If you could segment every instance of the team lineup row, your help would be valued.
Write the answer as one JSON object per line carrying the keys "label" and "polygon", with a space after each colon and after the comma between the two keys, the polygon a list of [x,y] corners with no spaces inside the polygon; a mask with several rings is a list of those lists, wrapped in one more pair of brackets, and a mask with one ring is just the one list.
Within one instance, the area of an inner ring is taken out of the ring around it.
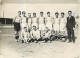
{"label": "team lineup row", "polygon": [[[14,22],[15,36],[15,37],[17,40],[18,42],[18,38],[22,40],[22,42],[29,42],[34,41],[38,42],[39,39],[41,39],[45,41],[46,43],[49,39],[51,41],[54,36],[55,36],[55,37],[57,40],[61,38],[66,36],[67,24],[67,18],[65,16],[64,12],[61,13],[61,18],[59,18],[59,13],[57,12],[55,13],[55,17],[54,18],[50,16],[50,12],[47,12],[47,17],[44,17],[44,13],[42,12],[40,12],[40,17],[36,17],[36,13],[33,13],[33,17],[31,17],[31,13],[28,13],[28,17],[26,17],[26,13],[24,10],[23,12],[19,11],[17,16],[15,17]],[[72,15],[72,11],[68,11],[69,16],[71,17]],[[74,16],[73,18],[75,19]],[[21,15],[22,13],[22,17]],[[65,40],[66,42],[66,39]]]}

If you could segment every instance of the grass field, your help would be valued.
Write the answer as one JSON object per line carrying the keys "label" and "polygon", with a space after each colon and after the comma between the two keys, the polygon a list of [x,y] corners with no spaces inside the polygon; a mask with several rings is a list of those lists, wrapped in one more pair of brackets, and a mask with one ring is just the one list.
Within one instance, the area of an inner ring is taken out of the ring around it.
{"label": "grass field", "polygon": [[79,34],[78,29],[75,29],[75,34],[77,38],[76,41],[77,42],[73,44],[73,43],[62,42],[58,41],[54,41],[51,43],[48,42],[46,43],[41,42],[37,43],[32,43],[28,44],[24,43],[23,44],[20,42],[16,42],[14,36],[14,29],[12,28],[0,28],[0,32],[1,30],[0,35],[0,58],[45,58],[43,57],[50,58],[80,58],[80,47],[79,43],[80,43],[79,35],[77,34]]}

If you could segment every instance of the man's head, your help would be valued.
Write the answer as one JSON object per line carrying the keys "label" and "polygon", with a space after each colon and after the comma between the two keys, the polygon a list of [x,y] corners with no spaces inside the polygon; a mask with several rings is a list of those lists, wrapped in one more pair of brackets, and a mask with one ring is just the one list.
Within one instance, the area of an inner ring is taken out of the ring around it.
{"label": "man's head", "polygon": [[41,10],[40,15],[42,18],[44,13],[42,11]]}
{"label": "man's head", "polygon": [[50,12],[47,12],[47,16],[50,17]]}
{"label": "man's head", "polygon": [[55,14],[56,18],[58,18],[59,14],[57,11]]}
{"label": "man's head", "polygon": [[28,17],[31,17],[31,13],[28,13]]}
{"label": "man's head", "polygon": [[47,27],[45,29],[46,33],[51,30]]}
{"label": "man's head", "polygon": [[27,27],[24,27],[24,31],[26,32],[27,31]]}
{"label": "man's head", "polygon": [[65,14],[64,13],[63,11],[61,14],[62,19],[63,18]]}
{"label": "man's head", "polygon": [[33,17],[36,17],[36,13],[33,13]]}
{"label": "man's head", "polygon": [[21,11],[18,11],[18,16],[21,16]]}
{"label": "man's head", "polygon": [[22,14],[25,18],[26,13],[24,10],[22,13]]}
{"label": "man's head", "polygon": [[71,16],[72,16],[72,11],[68,11],[68,15]]}
{"label": "man's head", "polygon": [[36,30],[37,29],[36,26],[33,26],[33,30]]}

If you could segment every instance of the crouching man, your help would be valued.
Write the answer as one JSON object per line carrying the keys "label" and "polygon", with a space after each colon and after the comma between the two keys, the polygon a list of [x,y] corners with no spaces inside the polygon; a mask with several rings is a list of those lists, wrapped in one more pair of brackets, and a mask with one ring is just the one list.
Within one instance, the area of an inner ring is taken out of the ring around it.
{"label": "crouching man", "polygon": [[45,43],[51,40],[50,39],[51,34],[50,29],[46,27],[45,30],[46,31],[42,34],[42,38],[43,38]]}
{"label": "crouching man", "polygon": [[24,27],[24,29],[22,33],[22,43],[25,43],[23,42],[28,43],[29,43],[30,37],[30,33],[28,32],[28,28],[26,27]]}
{"label": "crouching man", "polygon": [[40,31],[35,27],[37,26],[33,26],[33,30],[31,32],[31,41],[33,39],[37,44],[38,42],[38,41],[40,38]]}

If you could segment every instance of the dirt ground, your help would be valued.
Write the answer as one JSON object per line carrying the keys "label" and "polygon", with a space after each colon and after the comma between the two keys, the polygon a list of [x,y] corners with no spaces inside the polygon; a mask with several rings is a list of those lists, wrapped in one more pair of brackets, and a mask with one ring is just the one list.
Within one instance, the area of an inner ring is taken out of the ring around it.
{"label": "dirt ground", "polygon": [[47,42],[47,43],[40,42],[38,43],[32,43],[28,44],[24,43],[23,44],[20,42],[16,42],[14,36],[14,32],[13,28],[3,28],[1,29],[0,27],[0,32],[1,30],[0,35],[0,58],[46,58],[44,57],[49,58],[80,58],[80,43],[79,34],[78,36],[79,32],[78,29],[75,29],[75,34],[77,38],[76,41],[76,43],[70,43],[57,41],[53,41],[52,43]]}

